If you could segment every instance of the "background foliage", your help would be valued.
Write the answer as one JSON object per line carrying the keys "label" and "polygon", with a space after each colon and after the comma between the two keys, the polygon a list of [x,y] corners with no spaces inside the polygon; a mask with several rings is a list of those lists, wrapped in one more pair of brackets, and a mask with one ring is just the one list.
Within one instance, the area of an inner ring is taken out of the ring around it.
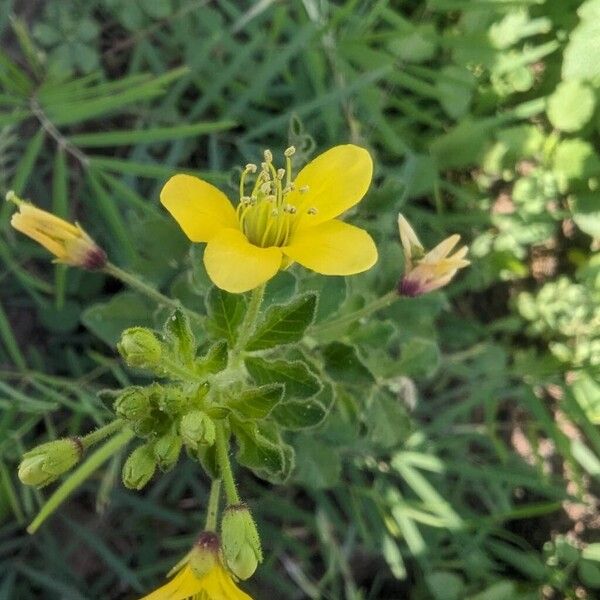
{"label": "background foliage", "polygon": [[[277,152],[294,143],[301,161],[337,143],[350,141],[370,148],[377,166],[375,185],[351,219],[376,236],[382,257],[376,269],[347,281],[316,278],[299,269],[280,276],[267,292],[272,302],[293,289],[322,292],[312,336],[338,392],[335,405],[324,426],[288,437],[296,451],[296,468],[287,487],[271,486],[247,473],[241,482],[260,524],[268,559],[248,587],[257,597],[444,600],[475,599],[593,598],[600,587],[597,498],[600,459],[599,314],[600,158],[598,154],[600,86],[600,0],[297,1],[167,0],[26,2],[0,1],[0,194],[12,189],[61,215],[78,218],[116,261],[200,312],[208,283],[199,257],[157,203],[159,187],[175,171],[198,173],[227,191],[238,174],[232,166],[254,161],[265,146]],[[199,529],[208,486],[190,461],[180,465],[142,494],[127,493],[118,482],[122,455],[109,462],[33,537],[24,532],[47,493],[22,488],[14,474],[21,452],[37,443],[103,423],[111,414],[97,391],[129,384],[134,376],[118,361],[113,344],[126,325],[160,325],[166,312],[102,276],[50,266],[45,252],[8,229],[9,206],[0,208],[0,598],[130,598],[157,583]],[[473,266],[444,292],[402,301],[365,323],[330,323],[393,287],[400,276],[401,256],[394,217],[400,209],[414,222],[428,244],[457,231],[472,245]]]}

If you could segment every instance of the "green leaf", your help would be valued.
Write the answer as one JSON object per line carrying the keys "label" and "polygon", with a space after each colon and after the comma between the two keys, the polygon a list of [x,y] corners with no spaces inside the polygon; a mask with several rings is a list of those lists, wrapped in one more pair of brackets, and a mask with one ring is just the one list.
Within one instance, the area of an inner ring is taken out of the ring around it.
{"label": "green leaf", "polygon": [[430,146],[431,155],[436,159],[438,167],[442,169],[447,169],[463,167],[478,163],[491,136],[492,124],[489,120],[477,120],[467,117],[447,132],[434,139]]}
{"label": "green leaf", "polygon": [[267,360],[257,357],[248,357],[245,361],[246,368],[254,380],[260,385],[275,383],[285,384],[285,392],[286,398],[308,398],[320,391],[322,387],[319,381],[303,361]]}
{"label": "green leaf", "polygon": [[436,86],[439,92],[439,101],[446,114],[457,120],[467,114],[473,95],[475,84],[475,79],[471,72],[464,67],[455,65],[449,65],[441,70],[437,79]]}
{"label": "green leaf", "polygon": [[268,309],[263,319],[259,324],[246,345],[246,349],[251,351],[264,349],[301,340],[306,329],[313,322],[317,303],[317,294],[308,293],[300,296],[283,305],[275,305]]}
{"label": "green leaf", "polygon": [[153,327],[152,310],[143,297],[133,292],[123,292],[113,296],[109,302],[95,304],[83,312],[81,319],[84,325],[97,336],[110,346],[114,347],[121,336],[123,330],[133,326]]}
{"label": "green leaf", "polygon": [[352,346],[338,342],[332,342],[323,349],[323,354],[325,361],[325,369],[335,382],[342,382],[350,384],[367,384],[372,383],[374,379],[371,373],[358,356],[356,349]]}
{"label": "green leaf", "polygon": [[268,384],[258,387],[245,389],[233,399],[228,400],[227,405],[235,413],[237,417],[243,420],[259,420],[267,417],[276,405],[283,399],[284,391],[284,385],[276,383],[274,384]]}
{"label": "green leaf", "polygon": [[576,132],[583,128],[590,120],[594,112],[596,101],[594,91],[587,85],[581,81],[573,80],[560,82],[555,91],[548,99],[547,114],[552,125],[556,128],[566,132]]}
{"label": "green leaf", "polygon": [[397,372],[412,377],[427,377],[433,375],[439,366],[440,360],[440,351],[434,340],[415,337],[411,337],[408,342],[402,345],[400,361],[397,366]]}
{"label": "green leaf", "polygon": [[223,370],[227,367],[228,355],[228,343],[224,340],[219,340],[210,346],[205,355],[195,360],[194,367],[195,372],[199,375],[212,374],[217,373]]}
{"label": "green leaf", "polygon": [[294,473],[294,481],[313,489],[331,489],[340,483],[342,464],[340,454],[333,448],[320,441],[307,436],[297,436],[295,442],[296,450],[296,469]]}
{"label": "green leaf", "polygon": [[369,438],[372,443],[385,448],[391,448],[401,443],[408,438],[411,431],[410,422],[406,410],[398,398],[393,398],[386,394],[382,394],[372,399],[365,413],[364,418],[368,428]]}
{"label": "green leaf", "polygon": [[313,275],[315,276],[306,276],[301,279],[299,285],[300,291],[317,293],[318,299],[315,320],[318,322],[337,312],[346,299],[347,295],[347,282],[345,277],[325,277]]}
{"label": "green leaf", "polygon": [[272,480],[283,481],[289,477],[293,463],[293,450],[291,454],[289,449],[284,449],[285,445],[276,433],[260,427],[254,422],[232,422],[232,426],[239,448],[235,458],[240,464],[253,470],[257,475]]}
{"label": "green leaf", "polygon": [[273,410],[271,415],[276,422],[283,428],[293,430],[299,430],[314,427],[322,423],[327,416],[333,404],[335,398],[332,384],[326,384],[319,394],[311,398],[300,400],[286,400],[278,404]]}
{"label": "green leaf", "polygon": [[227,130],[236,126],[235,121],[204,122],[166,127],[147,128],[128,131],[116,131],[80,134],[71,136],[70,141],[77,146],[86,147],[101,147],[138,144],[143,143],[154,143],[174,140]]}
{"label": "green leaf", "polygon": [[600,239],[600,193],[596,192],[589,192],[575,195],[570,200],[571,209],[573,214],[573,219],[576,225],[585,233],[596,239]]}
{"label": "green leaf", "polygon": [[188,318],[181,308],[177,308],[167,319],[164,325],[163,332],[164,338],[171,352],[186,365],[192,362],[196,353],[196,341],[189,322]]}
{"label": "green leaf", "polygon": [[233,346],[237,338],[237,330],[243,319],[246,307],[246,302],[243,296],[239,294],[232,294],[213,286],[206,297],[206,307],[209,318],[207,325],[213,336],[227,339],[230,345]]}
{"label": "green leaf", "polygon": [[553,157],[553,163],[552,168],[556,175],[561,191],[565,192],[570,188],[573,183],[585,184],[588,178],[600,175],[600,159],[591,144],[584,140],[575,138],[561,141],[556,148]]}
{"label": "green leaf", "polygon": [[461,576],[451,571],[436,571],[426,575],[426,583],[433,596],[434,600],[461,600],[464,598],[465,590],[464,582]]}
{"label": "green leaf", "polygon": [[583,559],[578,563],[578,575],[584,585],[592,589],[600,589],[600,565],[594,562]]}
{"label": "green leaf", "polygon": [[600,26],[599,11],[600,2],[596,0],[589,0],[581,5],[577,11],[581,19],[580,24],[571,31],[568,44],[564,50],[562,68],[562,78],[566,80],[579,79],[585,79],[592,80],[600,75],[600,62],[596,59],[600,53]]}

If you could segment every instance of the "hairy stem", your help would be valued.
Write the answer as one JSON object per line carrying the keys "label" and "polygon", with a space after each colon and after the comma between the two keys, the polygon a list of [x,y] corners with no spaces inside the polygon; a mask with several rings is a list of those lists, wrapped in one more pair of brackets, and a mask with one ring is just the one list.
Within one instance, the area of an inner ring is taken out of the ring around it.
{"label": "hairy stem", "polygon": [[124,270],[109,262],[108,262],[103,270],[107,274],[119,280],[129,287],[141,293],[159,304],[181,309],[189,317],[197,321],[203,320],[202,315],[181,306],[179,301],[166,296],[134,274]]}
{"label": "hairy stem", "polygon": [[240,502],[240,498],[237,489],[233,474],[229,457],[229,445],[227,441],[223,423],[217,423],[216,430],[216,445],[217,459],[223,483],[226,498],[228,504],[236,504]]}
{"label": "hairy stem", "polygon": [[216,532],[217,528],[217,518],[219,505],[221,486],[221,479],[213,479],[211,483],[210,494],[208,503],[205,527],[205,531],[211,531]]}
{"label": "hairy stem", "polygon": [[81,438],[81,442],[86,449],[110,436],[123,428],[125,424],[123,420],[118,419],[106,425],[97,429]]}

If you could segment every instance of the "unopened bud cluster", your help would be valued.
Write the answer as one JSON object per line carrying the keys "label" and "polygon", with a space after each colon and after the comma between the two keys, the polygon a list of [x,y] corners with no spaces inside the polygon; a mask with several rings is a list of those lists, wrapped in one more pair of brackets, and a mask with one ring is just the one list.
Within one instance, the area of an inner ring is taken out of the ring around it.
{"label": "unopened bud cluster", "polygon": [[116,399],[114,405],[115,413],[128,424],[137,436],[144,439],[144,443],[133,451],[125,463],[123,470],[123,481],[127,488],[142,489],[158,469],[166,472],[175,465],[184,446],[192,456],[213,445],[215,440],[215,424],[205,410],[204,400],[208,390],[208,385],[183,386],[175,385],[160,385],[155,383],[146,387],[133,387],[125,389]]}

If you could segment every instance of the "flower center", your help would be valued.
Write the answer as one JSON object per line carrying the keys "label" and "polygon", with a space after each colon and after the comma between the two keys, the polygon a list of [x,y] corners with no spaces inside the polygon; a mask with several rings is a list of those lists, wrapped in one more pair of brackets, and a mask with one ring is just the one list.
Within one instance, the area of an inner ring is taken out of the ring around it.
{"label": "flower center", "polygon": [[[253,188],[250,195],[246,195],[246,181],[249,174],[257,173],[257,166],[253,164],[246,165],[240,177],[240,199],[237,208],[237,215],[240,227],[250,243],[260,247],[283,246],[287,245],[292,234],[298,224],[301,211],[298,207],[289,203],[287,198],[291,191],[295,189],[292,174],[291,158],[295,152],[295,147],[289,147],[284,152],[286,168],[275,169],[272,153],[268,149],[264,153],[264,160],[261,164],[261,169],[256,176]],[[316,209],[310,208],[304,212],[309,215],[316,214]],[[307,186],[298,191],[304,193],[308,191]]]}

